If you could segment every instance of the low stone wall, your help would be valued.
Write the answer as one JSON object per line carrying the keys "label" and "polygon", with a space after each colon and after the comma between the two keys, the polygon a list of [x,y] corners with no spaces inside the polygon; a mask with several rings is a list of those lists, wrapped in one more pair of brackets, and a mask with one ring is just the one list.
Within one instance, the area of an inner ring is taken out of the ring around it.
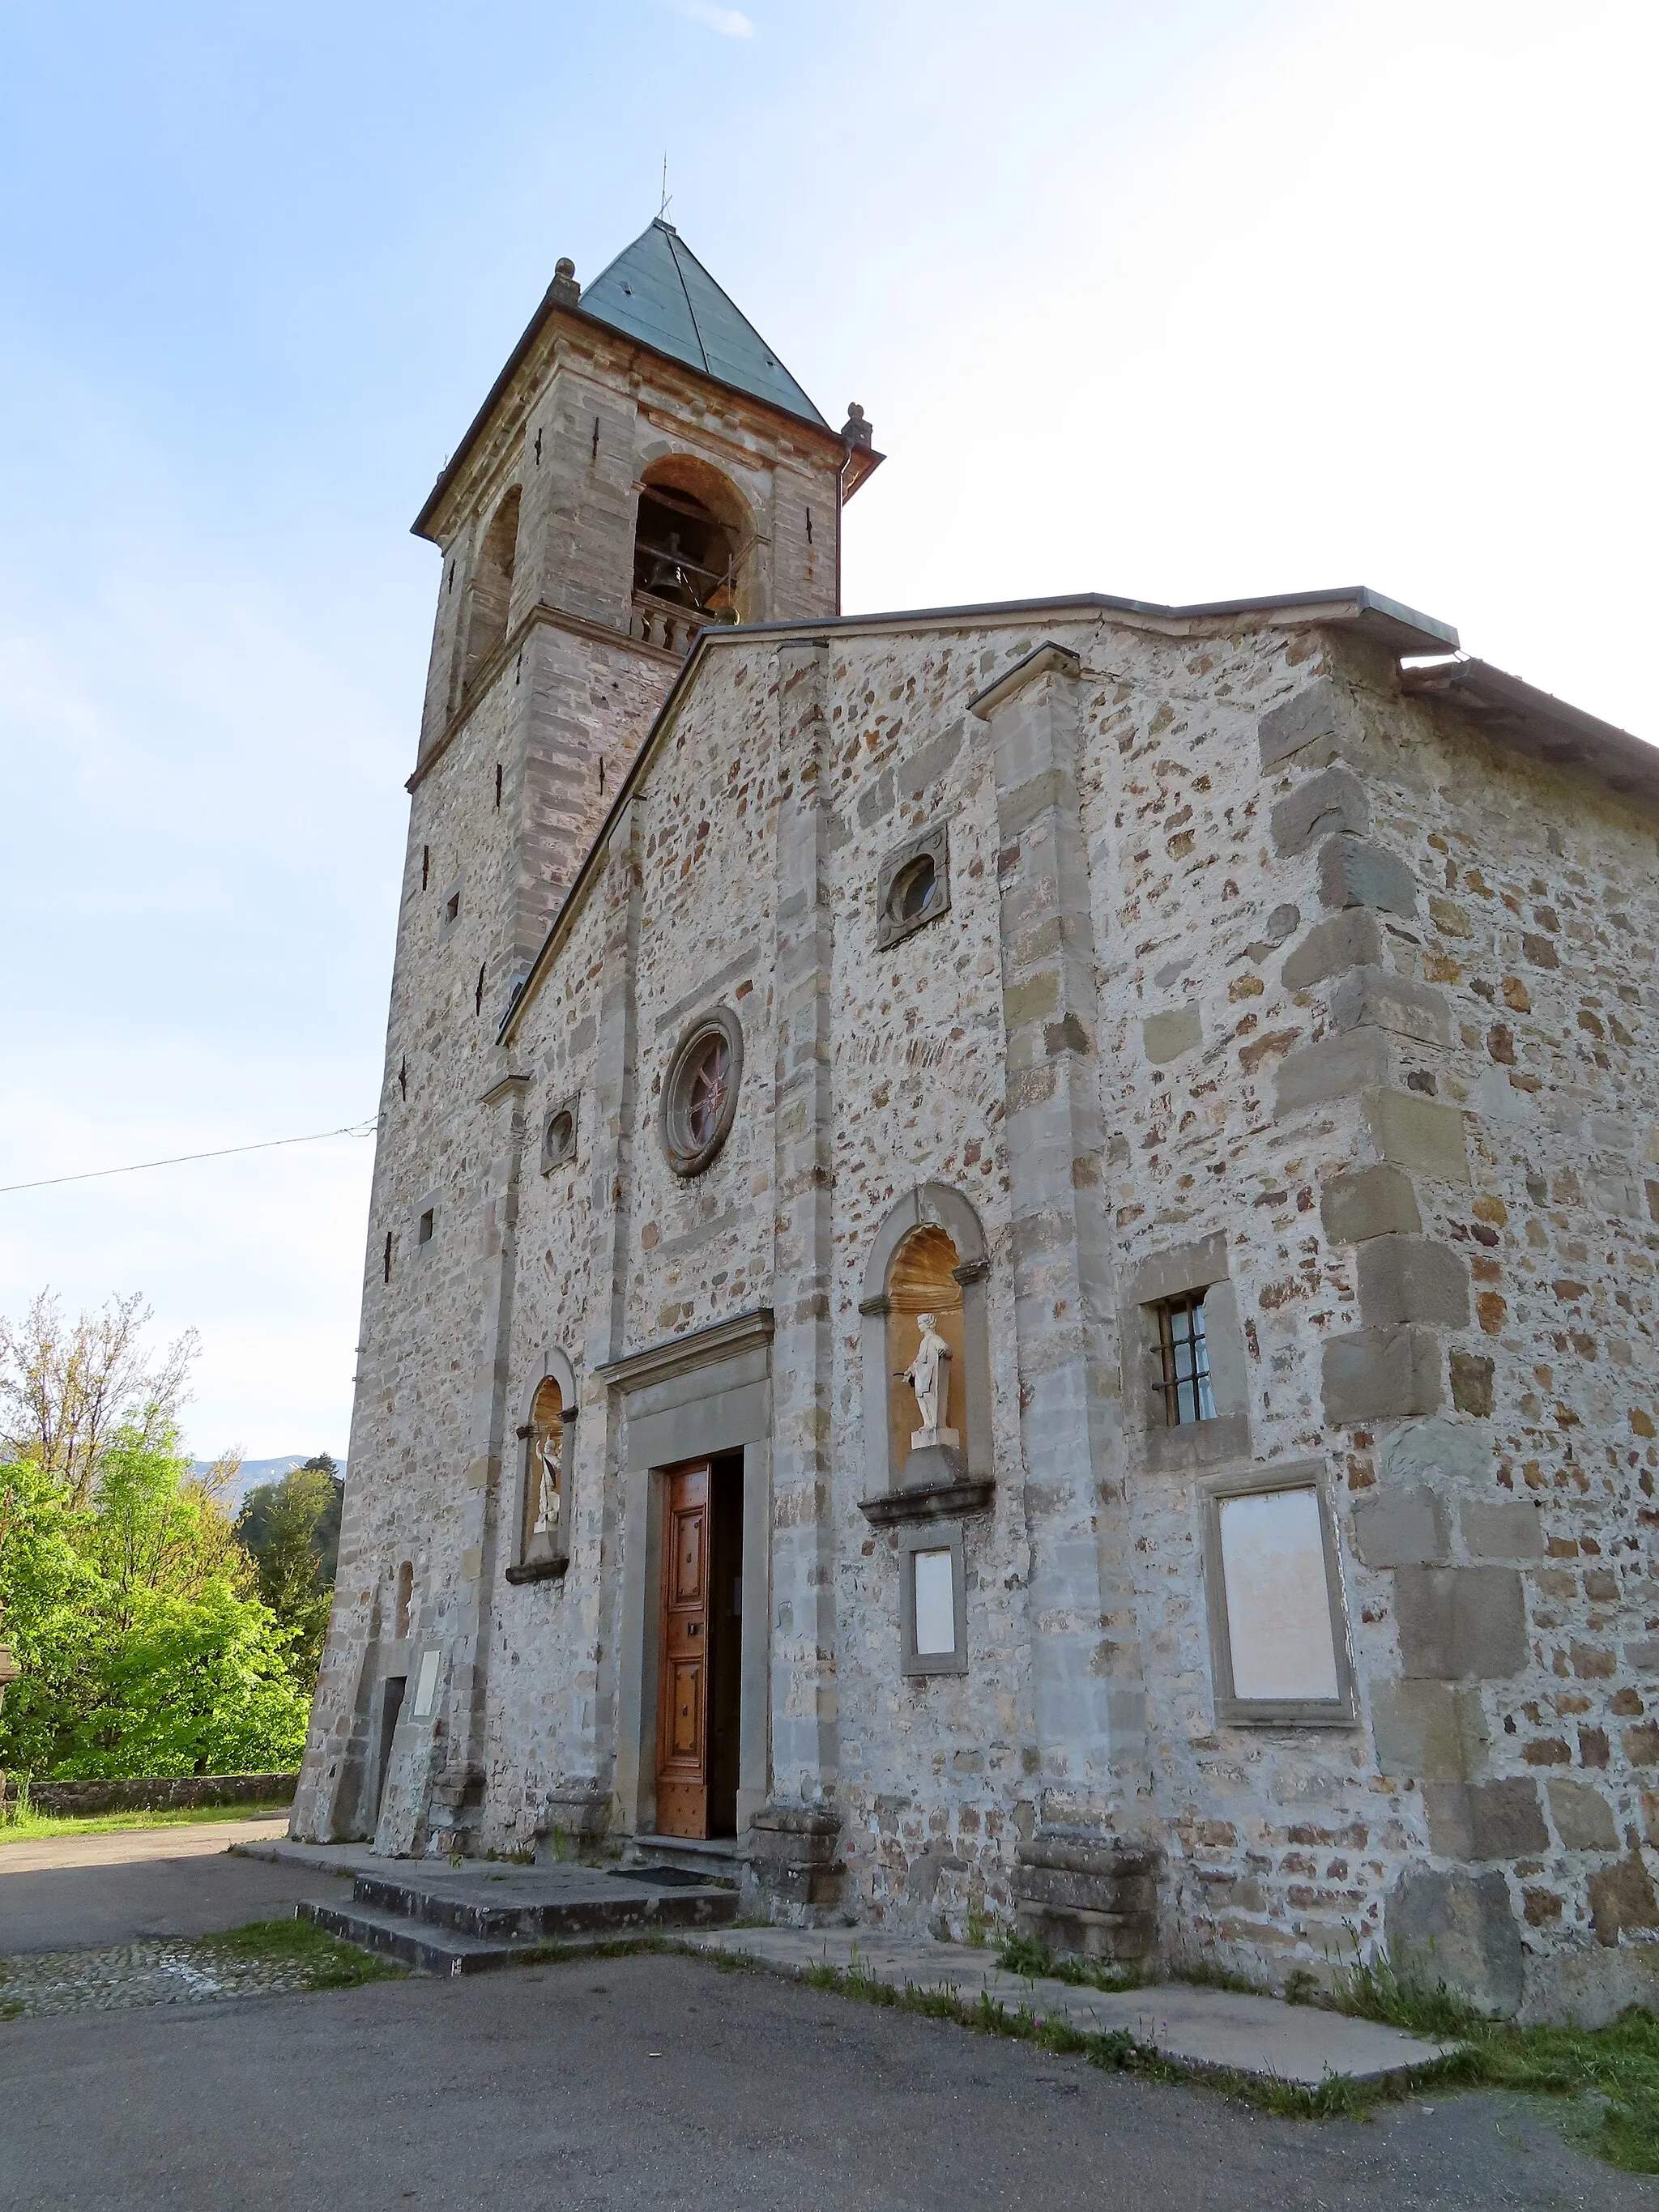
{"label": "low stone wall", "polygon": [[[35,1813],[61,1816],[90,1816],[124,1811],[154,1811],[252,1803],[285,1805],[292,1802],[298,1779],[296,1772],[240,1775],[164,1777],[81,1780],[31,1784],[28,1794],[29,1808]],[[3,1796],[16,1795],[19,1778],[4,1777]]]}

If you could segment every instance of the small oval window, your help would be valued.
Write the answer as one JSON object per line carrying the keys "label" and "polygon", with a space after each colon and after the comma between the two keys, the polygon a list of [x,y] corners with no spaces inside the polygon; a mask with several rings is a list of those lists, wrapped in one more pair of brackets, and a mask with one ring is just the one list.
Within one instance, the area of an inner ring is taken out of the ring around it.
{"label": "small oval window", "polygon": [[907,864],[896,876],[889,897],[889,912],[894,921],[908,925],[921,920],[932,910],[938,895],[939,886],[935,861],[931,854],[923,854]]}
{"label": "small oval window", "polygon": [[556,1159],[566,1158],[573,1148],[574,1141],[574,1122],[573,1115],[567,1109],[562,1109],[552,1117],[547,1130],[547,1146],[550,1156]]}

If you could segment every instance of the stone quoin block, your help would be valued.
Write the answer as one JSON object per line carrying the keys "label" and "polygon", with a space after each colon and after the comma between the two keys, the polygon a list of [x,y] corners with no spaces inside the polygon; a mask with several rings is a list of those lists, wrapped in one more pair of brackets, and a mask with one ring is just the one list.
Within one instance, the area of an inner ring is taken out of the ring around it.
{"label": "stone quoin block", "polygon": [[1441,1681],[1399,1680],[1377,1684],[1371,1696],[1371,1719],[1378,1766],[1384,1774],[1429,1783],[1462,1783],[1480,1769],[1486,1754],[1486,1736],[1477,1695]]}
{"label": "stone quoin block", "polygon": [[1511,2015],[1521,2005],[1525,1988],[1525,1954],[1504,1875],[1497,1870],[1477,1875],[1457,1870],[1442,1873],[1416,1867],[1405,1874],[1388,1901],[1384,1929],[1391,1950],[1410,1971],[1447,1984],[1498,2016]]}
{"label": "stone quoin block", "polygon": [[1442,1404],[1437,1338],[1424,1328],[1405,1326],[1356,1331],[1328,1340],[1322,1346],[1322,1394],[1326,1419],[1334,1425],[1431,1413]]}
{"label": "stone quoin block", "polygon": [[1319,678],[1259,718],[1257,727],[1260,759],[1262,769],[1268,769],[1314,745],[1322,749],[1322,757],[1328,757],[1352,736],[1357,720],[1351,696],[1328,678]]}
{"label": "stone quoin block", "polygon": [[1387,1039],[1376,1030],[1360,1030],[1327,1037],[1318,1043],[1286,1055],[1279,1064],[1275,1092],[1275,1117],[1338,1098],[1358,1095],[1388,1082],[1392,1067]]}
{"label": "stone quoin block", "polygon": [[1529,1500],[1497,1501],[1466,1499],[1460,1511],[1465,1547],[1475,1559],[1540,1559],[1546,1553],[1539,1508]]}
{"label": "stone quoin block", "polygon": [[1525,1606],[1520,1574],[1511,1568],[1486,1566],[1404,1566],[1395,1572],[1395,1610],[1404,1677],[1449,1681],[1506,1679],[1519,1671],[1528,1658]]}
{"label": "stone quoin block", "polygon": [[1318,879],[1321,901],[1328,908],[1368,908],[1404,915],[1415,914],[1418,884],[1410,869],[1395,855],[1369,842],[1342,833],[1328,837],[1318,848]]}
{"label": "stone quoin block", "polygon": [[1367,1328],[1412,1322],[1457,1328],[1468,1326],[1470,1316],[1468,1265],[1455,1250],[1423,1237],[1395,1233],[1370,1239],[1358,1246],[1356,1264],[1361,1316]]}
{"label": "stone quoin block", "polygon": [[1442,994],[1435,989],[1367,964],[1344,976],[1331,995],[1332,1017],[1339,1030],[1372,1026],[1436,1048],[1449,1048],[1452,1042],[1450,1012]]}
{"label": "stone quoin block", "polygon": [[1468,1184],[1469,1176],[1464,1115],[1462,1109],[1410,1093],[1382,1089],[1366,1103],[1366,1117],[1372,1142],[1384,1161],[1443,1180]]}
{"label": "stone quoin block", "polygon": [[1449,1419],[1425,1419],[1391,1431],[1378,1444],[1378,1474],[1386,1485],[1420,1482],[1441,1490],[1448,1486],[1485,1483],[1491,1478],[1493,1455],[1490,1439],[1485,1433]]}
{"label": "stone quoin block", "polygon": [[1321,1194],[1321,1217],[1327,1233],[1335,1242],[1355,1243],[1393,1234],[1414,1235],[1421,1231],[1422,1222],[1413,1183],[1408,1175],[1397,1167],[1382,1164],[1334,1176],[1323,1185]]}
{"label": "stone quoin block", "polygon": [[1366,908],[1355,906],[1316,922],[1285,957],[1280,971],[1285,988],[1297,992],[1356,967],[1379,964],[1384,957],[1383,936],[1376,915]]}
{"label": "stone quoin block", "polygon": [[1468,1790],[1471,1857],[1481,1861],[1506,1859],[1548,1850],[1549,1838],[1539,1803],[1537,1786],[1531,1779],[1496,1780],[1471,1786]]}
{"label": "stone quoin block", "polygon": [[1273,806],[1270,824],[1274,848],[1282,857],[1292,857],[1318,838],[1340,830],[1364,837],[1370,825],[1369,803],[1364,786],[1350,769],[1334,765],[1307,779]]}
{"label": "stone quoin block", "polygon": [[1431,1489],[1415,1488],[1401,1492],[1367,1494],[1353,1509],[1354,1547],[1364,1565],[1376,1569],[1444,1562],[1449,1559],[1449,1535],[1444,1501]]}

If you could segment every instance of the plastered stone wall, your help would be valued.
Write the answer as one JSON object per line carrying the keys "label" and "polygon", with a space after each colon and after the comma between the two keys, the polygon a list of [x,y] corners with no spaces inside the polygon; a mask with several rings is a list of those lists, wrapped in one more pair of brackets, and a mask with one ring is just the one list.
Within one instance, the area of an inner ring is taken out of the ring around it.
{"label": "plastered stone wall", "polygon": [[[1419,1947],[1505,2009],[1591,2011],[1641,1983],[1655,1911],[1653,1275],[1659,1168],[1650,1049],[1654,830],[1626,799],[1495,745],[1460,712],[1409,696],[1388,655],[1361,635],[1239,619],[1199,635],[1059,615],[720,641],[674,714],[503,1056],[470,996],[490,947],[459,927],[441,948],[407,921],[393,1006],[392,1067],[413,1020],[447,1074],[408,1106],[376,1185],[377,1220],[441,1187],[459,1241],[404,1273],[367,1340],[345,1569],[317,1724],[328,1747],[365,1728],[355,1688],[396,1556],[416,1559],[418,1644],[454,1643],[471,1588],[478,1611],[472,1846],[526,1843],[584,1802],[617,1821],[626,1533],[611,1359],[766,1306],[805,1350],[773,1367],[775,1480],[770,1790],[781,1803],[834,1809],[845,1910],[877,1923],[951,1929],[1014,1911],[1018,1845],[1058,1827],[1161,1850],[1163,1945],[1255,1973],[1322,1972],[1384,1939]],[[965,1521],[969,1673],[918,1679],[900,1673],[896,1532],[870,1521],[864,1329],[870,1250],[890,1209],[928,1182],[957,1191],[978,1215],[988,1257],[992,1500]],[[1221,1723],[1202,1532],[1211,1484],[1313,1462],[1333,1515],[1356,1704],[1349,1725]],[[584,817],[560,798],[641,696],[595,648],[577,702],[568,662],[538,664],[568,744],[534,841],[471,811],[505,726],[480,708],[416,796],[420,842],[450,844],[517,918],[560,880]],[[673,1176],[655,1134],[663,1072],[687,1022],[720,1003],[743,1023],[744,1086],[730,1142],[702,1176]],[[509,1585],[524,1419],[552,1351],[570,1361],[578,1401],[568,1570]],[[1160,1427],[1146,1383],[1146,1302],[1195,1282],[1213,1318],[1218,1418],[1188,1433]],[[890,853],[942,823],[949,834],[950,910],[884,950],[875,890]],[[579,1102],[575,1157],[543,1175],[538,1132],[565,1099]],[[392,1843],[433,1818],[414,1745]],[[499,1438],[477,1443],[482,1344]],[[501,960],[521,957],[528,920],[493,939]],[[509,1071],[520,1089],[492,1109],[476,1102]]]}

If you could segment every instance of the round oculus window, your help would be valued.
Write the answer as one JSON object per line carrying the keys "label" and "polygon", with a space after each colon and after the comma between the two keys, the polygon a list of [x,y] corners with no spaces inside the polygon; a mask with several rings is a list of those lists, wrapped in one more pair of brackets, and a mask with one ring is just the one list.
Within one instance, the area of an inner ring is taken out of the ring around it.
{"label": "round oculus window", "polygon": [[743,1060],[742,1030],[734,1013],[719,1007],[694,1024],[677,1048],[663,1087],[660,1135],[669,1164],[678,1175],[690,1176],[707,1167],[723,1146],[734,1117]]}
{"label": "round oculus window", "polygon": [[557,1162],[566,1158],[574,1151],[575,1127],[574,1115],[567,1109],[561,1109],[550,1121],[546,1133],[546,1149],[550,1159]]}
{"label": "round oculus window", "polygon": [[939,895],[936,865],[932,854],[921,854],[908,862],[896,875],[889,894],[888,912],[892,921],[902,927],[924,920],[933,909]]}

